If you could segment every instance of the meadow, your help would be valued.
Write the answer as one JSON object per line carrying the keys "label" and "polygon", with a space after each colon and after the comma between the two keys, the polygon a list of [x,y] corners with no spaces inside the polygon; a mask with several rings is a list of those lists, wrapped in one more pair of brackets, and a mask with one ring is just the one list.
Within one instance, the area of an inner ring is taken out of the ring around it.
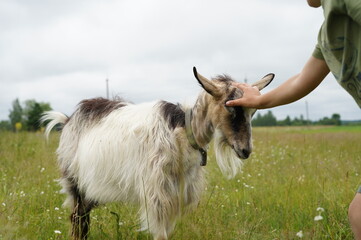
{"label": "meadow", "polygon": [[[250,158],[246,160],[242,172],[229,181],[222,176],[215,162],[212,150],[210,150],[207,168],[207,179],[208,183],[198,208],[193,212],[182,217],[178,222],[171,239],[204,239],[208,240],[215,239],[269,240],[278,239],[353,239],[347,217],[348,206],[361,182],[361,127],[334,127],[284,128],[253,128],[254,151]],[[57,168],[55,150],[57,146],[59,133],[52,133],[48,144],[41,133],[13,132],[0,132],[0,239],[68,239],[70,226],[69,215],[71,210],[61,207],[65,196],[61,194],[57,180],[60,174]],[[137,208],[127,204],[115,203],[99,207],[91,212],[91,227],[89,239],[152,239],[148,232],[138,232]]]}

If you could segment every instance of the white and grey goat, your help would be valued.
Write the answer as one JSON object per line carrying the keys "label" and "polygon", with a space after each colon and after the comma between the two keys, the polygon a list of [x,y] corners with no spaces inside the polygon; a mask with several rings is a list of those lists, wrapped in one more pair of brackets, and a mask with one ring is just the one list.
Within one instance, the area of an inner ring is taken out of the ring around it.
{"label": "white and grey goat", "polygon": [[[225,107],[225,101],[242,97],[242,91],[232,85],[233,81],[230,77],[223,75],[210,80],[200,75],[194,67],[194,75],[204,90],[200,93],[194,106],[190,108],[162,101],[139,104],[133,104],[122,101],[110,100],[99,98],[84,100],[80,102],[77,109],[70,117],[58,112],[46,112],[41,121],[50,121],[45,129],[48,136],[53,127],[58,124],[63,125],[59,146],[57,150],[58,161],[62,174],[61,183],[63,190],[68,196],[64,204],[71,206],[72,235],[73,239],[86,239],[89,231],[90,212],[93,207],[110,202],[121,201],[139,204],[142,229],[148,229],[155,239],[168,239],[175,226],[176,219],[184,212],[197,206],[204,188],[204,168],[207,158],[206,152],[207,146],[213,137],[217,163],[223,174],[230,178],[236,175],[242,164],[242,159],[247,159],[252,151],[251,128],[251,118],[256,110],[239,107]],[[254,84],[261,90],[273,80],[274,74],[269,74]]]}

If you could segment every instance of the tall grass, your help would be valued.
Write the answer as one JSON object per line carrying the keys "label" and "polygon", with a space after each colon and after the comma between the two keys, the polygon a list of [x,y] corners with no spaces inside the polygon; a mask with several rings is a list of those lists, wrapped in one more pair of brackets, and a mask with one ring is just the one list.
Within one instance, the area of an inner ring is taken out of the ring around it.
{"label": "tall grass", "polygon": [[[208,184],[199,207],[192,213],[184,216],[177,224],[172,239],[300,239],[300,230],[304,239],[353,239],[347,218],[348,205],[361,181],[361,128],[329,130],[322,128],[254,128],[254,153],[246,162],[241,173],[231,180],[226,180],[221,174],[215,162],[212,150],[209,154],[207,169]],[[41,133],[16,133],[0,132],[0,239],[68,239],[70,226],[69,219],[70,210],[61,207],[64,197],[59,192],[60,188],[56,180],[59,176],[56,164],[55,150],[58,142],[58,134],[52,134],[50,142],[46,143]],[[126,204],[114,203],[99,207],[91,213],[91,224],[90,239],[152,239],[147,232],[138,232],[139,227],[136,207]],[[315,221],[315,216],[320,216],[321,220]]]}

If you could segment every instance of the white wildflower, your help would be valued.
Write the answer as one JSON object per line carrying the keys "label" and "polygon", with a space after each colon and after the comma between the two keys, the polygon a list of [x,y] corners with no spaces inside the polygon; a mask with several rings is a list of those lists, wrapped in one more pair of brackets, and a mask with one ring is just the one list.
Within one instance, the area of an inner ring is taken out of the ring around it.
{"label": "white wildflower", "polygon": [[41,171],[41,173],[45,171],[45,168],[41,168],[40,173]]}
{"label": "white wildflower", "polygon": [[324,218],[320,215],[318,215],[314,217],[314,221],[319,221],[323,219]]}
{"label": "white wildflower", "polygon": [[57,234],[61,234],[61,231],[57,230],[55,230],[54,233]]}
{"label": "white wildflower", "polygon": [[303,238],[303,231],[302,230],[296,233],[296,235],[297,237],[302,238]]}
{"label": "white wildflower", "polygon": [[3,201],[2,206],[6,207],[6,202],[5,204]]}
{"label": "white wildflower", "polygon": [[319,207],[315,210],[319,212],[324,212],[325,211],[324,208],[320,207]]}
{"label": "white wildflower", "polygon": [[57,211],[60,209],[57,207],[55,207],[54,210]]}

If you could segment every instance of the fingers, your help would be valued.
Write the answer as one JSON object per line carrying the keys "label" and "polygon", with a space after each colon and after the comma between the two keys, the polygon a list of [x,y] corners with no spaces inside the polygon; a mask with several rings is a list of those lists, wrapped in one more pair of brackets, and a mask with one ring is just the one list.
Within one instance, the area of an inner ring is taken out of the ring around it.
{"label": "fingers", "polygon": [[240,99],[230,100],[226,102],[226,106],[231,106],[229,107],[236,106],[241,106],[243,102],[242,98],[238,98]]}
{"label": "fingers", "polygon": [[234,82],[231,84],[235,87],[242,89],[249,87],[251,87],[251,85],[244,83]]}
{"label": "fingers", "polygon": [[253,86],[245,83],[232,83],[233,86],[238,88],[239,89],[243,92],[243,96],[240,98],[232,100],[230,100],[226,102],[226,106],[235,107],[233,106],[253,107],[257,107],[257,102],[258,98],[256,97],[260,96],[260,92],[258,87],[257,86]]}
{"label": "fingers", "polygon": [[238,83],[234,82],[236,83],[232,83],[233,86],[238,88],[242,90],[249,89],[247,88],[252,88],[258,91],[260,91],[258,87],[257,86],[253,86],[246,83]]}

